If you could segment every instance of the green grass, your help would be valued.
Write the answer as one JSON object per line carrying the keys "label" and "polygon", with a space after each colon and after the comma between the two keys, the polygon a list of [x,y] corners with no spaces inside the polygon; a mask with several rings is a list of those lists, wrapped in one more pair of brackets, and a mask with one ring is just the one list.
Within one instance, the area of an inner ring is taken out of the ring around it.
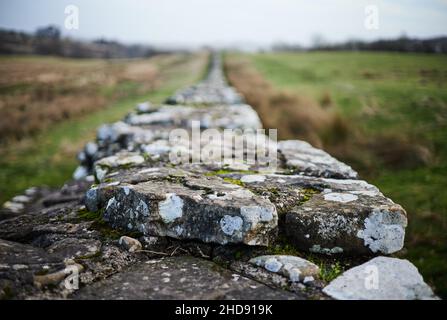
{"label": "green grass", "polygon": [[87,115],[67,120],[54,125],[49,129],[34,136],[8,146],[1,149],[0,168],[0,203],[1,203],[22,192],[28,187],[45,185],[52,187],[58,187],[71,178],[73,172],[77,165],[76,154],[86,142],[95,138],[96,130],[102,124],[119,120],[135,107],[137,103],[148,100],[154,103],[161,103],[176,90],[184,86],[190,85],[198,81],[204,74],[205,62],[190,62],[201,58],[191,56],[180,59],[171,59],[167,62],[162,59],[160,67],[161,83],[156,89],[143,95],[130,94],[126,98],[120,99],[109,106],[105,108]]}
{"label": "green grass", "polygon": [[[432,156],[429,162],[408,167],[402,165],[390,166],[369,147],[354,149],[358,154],[360,160],[352,162],[350,157],[343,159],[360,171],[361,176],[378,186],[384,194],[403,206],[407,210],[409,219],[406,241],[406,250],[400,255],[411,260],[415,264],[428,282],[432,284],[439,295],[447,298],[447,56],[439,55],[356,52],[315,52],[311,53],[272,53],[243,55],[274,87],[312,98],[321,103],[329,97],[330,109],[338,112],[359,135],[356,139],[368,139],[380,145],[384,136],[402,139],[408,144],[417,144],[427,148]],[[382,149],[392,148],[384,145]],[[360,148],[353,144],[351,148]]]}

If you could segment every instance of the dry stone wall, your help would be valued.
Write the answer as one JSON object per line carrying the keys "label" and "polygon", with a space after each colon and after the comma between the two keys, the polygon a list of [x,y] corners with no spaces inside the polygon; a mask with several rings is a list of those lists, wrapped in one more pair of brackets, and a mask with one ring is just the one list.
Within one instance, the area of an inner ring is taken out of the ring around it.
{"label": "dry stone wall", "polygon": [[[364,299],[398,298],[411,299],[436,298],[410,261],[390,257],[371,258],[395,253],[403,248],[407,219],[405,210],[382,194],[376,187],[360,179],[353,169],[325,152],[299,140],[277,141],[268,133],[263,131],[258,115],[225,80],[219,56],[214,56],[206,79],[197,85],[180,91],[167,100],[167,104],[159,106],[143,103],[121,121],[98,128],[96,141],[88,143],[78,156],[80,164],[74,173],[74,180],[59,190],[33,189],[7,203],[3,210],[0,232],[0,288],[5,295],[21,298],[59,297],[80,299],[99,298],[189,298]],[[330,283],[323,276],[319,265],[307,260],[316,255],[320,261],[338,260],[345,266],[356,266]],[[365,283],[364,269],[373,270],[373,289]],[[76,275],[77,286],[66,285],[67,276]],[[397,283],[389,285],[388,277]],[[399,294],[391,293],[398,286]]]}

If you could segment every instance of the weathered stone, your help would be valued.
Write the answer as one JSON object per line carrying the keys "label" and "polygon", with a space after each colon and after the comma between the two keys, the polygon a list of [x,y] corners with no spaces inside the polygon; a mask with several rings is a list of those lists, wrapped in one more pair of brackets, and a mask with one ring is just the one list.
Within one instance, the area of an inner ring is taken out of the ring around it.
{"label": "weathered stone", "polygon": [[101,243],[99,240],[89,239],[70,238],[66,238],[52,244],[52,245],[47,248],[48,253],[56,253],[61,256],[67,259],[82,258],[88,258],[94,256],[98,254],[101,248]]}
{"label": "weathered stone", "polygon": [[197,104],[201,105],[203,104],[207,105],[218,104],[237,104],[242,101],[242,97],[231,87],[229,87],[225,80],[222,70],[220,67],[221,62],[219,57],[215,56],[212,61],[212,64],[207,77],[204,81],[196,85],[179,91],[167,100],[167,103],[174,104],[190,104],[194,105]]}
{"label": "weathered stone", "polygon": [[114,227],[130,231],[137,231],[149,236],[167,236],[178,239],[199,239],[205,242],[225,244],[230,243],[244,243],[250,245],[268,245],[271,238],[276,235],[278,217],[275,207],[266,199],[255,194],[244,188],[225,181],[216,177],[180,177],[179,182],[168,176],[159,176],[149,175],[146,181],[140,183],[128,184],[124,182],[99,185],[96,189],[98,203],[90,206],[104,209],[104,219]]}
{"label": "weathered stone", "polygon": [[246,187],[258,194],[262,194],[269,198],[284,218],[284,224],[280,223],[280,229],[286,239],[300,249],[317,253],[332,254],[346,253],[351,254],[373,254],[378,253],[389,254],[400,250],[403,246],[407,220],[405,211],[400,206],[383,196],[376,187],[360,180],[340,179],[330,179],[297,175],[270,174],[260,175],[245,175],[236,173],[225,175],[244,182]]}
{"label": "weathered stone", "polygon": [[105,280],[98,282],[80,290],[72,297],[76,299],[136,299],[140,300],[147,299],[235,299],[300,299],[298,295],[281,290],[275,290],[250,279],[240,276],[220,267],[212,262],[201,259],[185,256],[180,256],[147,261],[133,266],[126,271],[114,275]]}
{"label": "weathered stone", "polygon": [[353,268],[345,272],[323,289],[323,292],[336,299],[345,300],[394,300],[437,299],[430,288],[423,280],[416,267],[407,260],[385,257],[377,257],[359,266]]}
{"label": "weathered stone", "polygon": [[0,298],[10,299],[13,298],[23,298],[38,291],[34,285],[34,275],[40,273],[50,273],[64,269],[65,265],[61,257],[54,254],[49,254],[42,249],[31,246],[9,241],[0,240]]}
{"label": "weathered stone", "polygon": [[278,149],[284,158],[286,166],[298,171],[311,175],[321,177],[330,178],[353,179],[357,178],[358,174],[349,166],[337,160],[322,150],[312,147],[308,142],[297,140],[278,141]]}
{"label": "weathered stone", "polygon": [[256,257],[250,260],[250,263],[257,266],[262,267],[271,272],[281,274],[287,277],[290,281],[295,282],[303,282],[306,278],[309,283],[310,278],[315,279],[312,277],[318,277],[320,271],[318,266],[311,262],[299,257],[294,256],[282,255],[268,255]]}
{"label": "weathered stone", "polygon": [[95,170],[95,175],[99,181],[102,181],[107,173],[112,169],[122,167],[126,167],[138,165],[144,163],[144,157],[139,154],[135,153],[126,152],[122,151],[112,156],[104,158],[96,162],[94,166]]}
{"label": "weathered stone", "polygon": [[78,277],[79,273],[81,273],[84,269],[82,265],[72,262],[70,262],[65,268],[56,272],[42,275],[34,275],[34,283],[37,287],[41,288],[46,286],[55,285],[61,285],[64,289],[74,290],[79,287],[71,287],[71,283],[68,278],[66,284],[61,282],[68,277],[73,276]]}
{"label": "weathered stone", "polygon": [[313,195],[311,199],[303,204],[292,209],[285,216],[285,234],[297,247],[319,253],[333,254],[338,253],[360,254],[377,253],[389,254],[400,250],[403,246],[407,220],[405,211],[398,205],[381,195],[372,195],[368,193],[354,192],[345,192],[339,193],[330,192]]}
{"label": "weathered stone", "polygon": [[128,251],[131,252],[135,252],[141,250],[142,250],[142,244],[137,240],[133,238],[126,236],[122,236],[119,240],[119,244]]}
{"label": "weathered stone", "polygon": [[139,113],[149,113],[155,111],[156,109],[150,102],[146,101],[147,102],[139,103],[136,107],[136,111]]}

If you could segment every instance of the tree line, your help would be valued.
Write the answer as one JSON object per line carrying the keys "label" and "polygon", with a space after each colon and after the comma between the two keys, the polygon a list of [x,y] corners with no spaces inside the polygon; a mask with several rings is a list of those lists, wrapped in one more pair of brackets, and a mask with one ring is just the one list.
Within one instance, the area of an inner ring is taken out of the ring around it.
{"label": "tree line", "polygon": [[39,28],[33,33],[29,33],[10,30],[4,30],[0,29],[0,54],[27,54],[50,55],[74,58],[100,58],[104,59],[113,58],[132,58],[149,57],[166,51],[149,46],[137,45],[125,45],[118,42],[101,39],[93,41],[81,41],[75,40],[62,36],[61,32],[58,27],[51,25]]}

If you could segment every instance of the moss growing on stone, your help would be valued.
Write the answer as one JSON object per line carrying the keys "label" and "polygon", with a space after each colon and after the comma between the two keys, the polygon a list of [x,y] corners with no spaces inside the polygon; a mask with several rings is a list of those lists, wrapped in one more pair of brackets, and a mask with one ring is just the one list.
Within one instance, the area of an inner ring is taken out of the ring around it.
{"label": "moss growing on stone", "polygon": [[101,252],[99,249],[99,251],[92,255],[89,255],[79,256],[74,259],[75,261],[80,262],[83,260],[91,259],[96,258],[101,256]]}
{"label": "moss growing on stone", "polygon": [[344,270],[339,261],[330,264],[326,263],[320,263],[319,265],[320,271],[319,275],[320,279],[326,282],[330,282],[336,278],[344,272]]}
{"label": "moss growing on stone", "polygon": [[205,173],[205,176],[215,176],[231,174],[242,174],[247,175],[251,174],[255,174],[259,173],[257,171],[247,170],[236,170],[222,169],[218,169],[220,170],[212,171]]}
{"label": "moss growing on stone", "polygon": [[146,152],[145,151],[142,155],[145,161],[146,162],[150,162],[152,160],[151,155],[150,153]]}
{"label": "moss growing on stone", "polygon": [[174,183],[183,184],[184,184],[185,180],[185,177],[183,175],[179,175],[171,174],[164,178],[164,180]]}
{"label": "moss growing on stone", "polygon": [[320,193],[321,192],[315,189],[309,188],[305,188],[301,190],[302,195],[302,199],[300,201],[301,204],[305,202],[306,202],[311,199],[313,195]]}
{"label": "moss growing on stone", "polygon": [[80,209],[78,212],[78,217],[83,220],[90,220],[88,221],[96,220],[102,218],[102,215],[100,211],[94,212],[92,212],[86,209]]}
{"label": "moss growing on stone", "polygon": [[298,256],[302,256],[300,253],[293,245],[289,244],[285,238],[280,236],[275,243],[270,246],[269,246],[267,250],[268,254],[277,255],[287,255]]}
{"label": "moss growing on stone", "polygon": [[229,183],[233,184],[243,187],[246,185],[240,180],[238,179],[228,178],[230,177],[227,177],[223,178],[223,180]]}
{"label": "moss growing on stone", "polygon": [[82,220],[93,221],[91,228],[98,231],[105,238],[114,239],[118,239],[122,234],[118,230],[111,228],[103,218],[104,209],[102,209],[95,212],[91,212],[86,209],[82,209],[78,211],[78,217]]}
{"label": "moss growing on stone", "polygon": [[234,257],[236,260],[240,260],[242,258],[242,254],[243,255],[241,251],[236,251],[234,255]]}

